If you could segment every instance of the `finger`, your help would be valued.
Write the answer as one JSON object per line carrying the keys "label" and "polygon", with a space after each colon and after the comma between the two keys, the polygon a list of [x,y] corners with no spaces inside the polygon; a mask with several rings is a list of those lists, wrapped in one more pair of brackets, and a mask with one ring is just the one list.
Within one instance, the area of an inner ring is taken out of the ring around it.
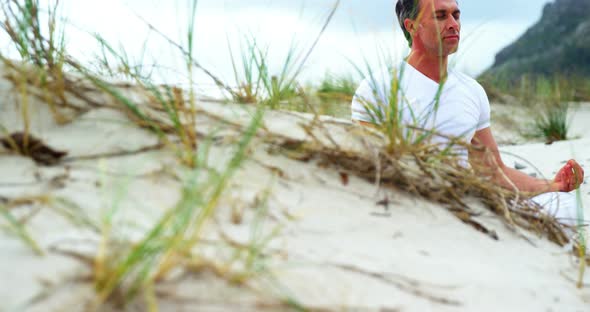
{"label": "finger", "polygon": [[568,180],[572,178],[573,174],[572,167],[570,164],[567,164],[564,168],[564,174],[565,176]]}
{"label": "finger", "polygon": [[573,177],[572,177],[574,185],[574,188],[576,188],[583,183],[584,176],[583,174],[583,170],[580,165],[576,162],[574,160],[572,169],[573,173]]}
{"label": "finger", "polygon": [[575,177],[571,176],[569,180],[568,181],[568,192],[570,192],[574,190],[575,188],[576,190],[576,183],[577,185]]}
{"label": "finger", "polygon": [[578,189],[579,185],[578,183],[574,182],[571,187],[571,190],[569,191],[573,191],[577,189]]}
{"label": "finger", "polygon": [[583,173],[584,171],[584,170],[581,164],[577,162],[574,162],[574,168],[575,168]]}
{"label": "finger", "polygon": [[557,175],[555,179],[555,180],[560,181],[565,183],[566,181],[567,183],[567,177],[565,175],[565,171],[560,171]]}
{"label": "finger", "polygon": [[562,181],[566,181],[567,179],[567,169],[568,168],[564,167],[558,173],[556,178]]}
{"label": "finger", "polygon": [[576,174],[576,176],[581,177],[585,176],[584,175],[584,171],[582,167],[576,162],[574,162],[573,169]]}
{"label": "finger", "polygon": [[565,173],[566,171],[566,180],[568,184],[568,192],[573,191],[571,190],[575,189],[576,182],[576,178],[577,178],[573,169],[573,166],[570,164],[568,164]]}
{"label": "finger", "polygon": [[559,174],[563,175],[562,176],[566,174],[568,171],[570,167],[570,166],[571,165],[567,164],[565,165],[560,169]]}

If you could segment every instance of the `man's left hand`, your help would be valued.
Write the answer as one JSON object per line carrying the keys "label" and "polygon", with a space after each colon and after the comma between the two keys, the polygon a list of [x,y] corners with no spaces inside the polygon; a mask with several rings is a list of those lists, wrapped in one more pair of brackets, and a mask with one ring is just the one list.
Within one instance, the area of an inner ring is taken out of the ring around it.
{"label": "man's left hand", "polygon": [[569,160],[559,171],[555,177],[554,181],[558,186],[559,191],[564,192],[570,192],[580,187],[584,180],[584,171],[580,165],[574,160]]}

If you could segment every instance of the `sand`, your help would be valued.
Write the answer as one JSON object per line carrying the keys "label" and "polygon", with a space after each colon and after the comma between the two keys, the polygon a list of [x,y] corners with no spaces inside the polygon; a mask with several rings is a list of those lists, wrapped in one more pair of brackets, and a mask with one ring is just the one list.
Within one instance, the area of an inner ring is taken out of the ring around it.
{"label": "sand", "polygon": [[[261,211],[266,217],[259,227],[263,237],[277,231],[263,248],[264,258],[258,265],[260,274],[241,287],[230,284],[207,271],[178,276],[158,285],[159,307],[161,311],[227,311],[284,310],[277,300],[288,296],[306,308],[334,311],[587,311],[590,306],[590,272],[586,272],[584,288],[576,288],[577,266],[571,252],[531,233],[524,233],[528,240],[510,231],[474,198],[468,202],[483,214],[477,219],[497,232],[499,240],[494,240],[464,224],[441,206],[396,190],[383,188],[353,176],[343,179],[339,171],[319,166],[314,162],[297,161],[271,151],[267,142],[257,138],[249,148],[249,156],[224,193],[215,215],[216,225],[211,224],[206,239],[212,242],[219,240],[219,231],[238,242],[246,243],[252,239],[252,225]],[[72,203],[97,224],[110,211],[115,211],[116,235],[137,239],[160,216],[178,201],[182,183],[190,174],[169,149],[149,149],[159,142],[153,134],[136,126],[122,113],[107,107],[92,108],[65,125],[55,124],[43,102],[30,98],[32,133],[54,148],[69,151],[68,159],[53,166],[39,166],[30,159],[3,151],[0,156],[0,197],[11,198],[46,195]],[[0,232],[0,293],[1,311],[85,311],[95,296],[88,278],[89,268],[83,263],[57,251],[72,250],[91,256],[96,254],[100,236],[82,227],[76,227],[46,205],[35,204],[17,208],[13,213],[21,217],[36,210],[26,227],[46,252],[46,256],[37,256],[19,240],[5,232]],[[241,136],[237,126],[248,124],[253,113],[252,107],[199,101],[198,131],[215,135],[209,158],[209,167],[224,168],[233,150],[232,140]],[[574,154],[586,167],[590,166],[590,138],[582,138],[548,145],[533,143],[501,147],[503,151],[518,155],[535,164],[539,175],[549,176]],[[284,112],[269,112],[264,119],[264,131],[285,137],[311,140],[304,128],[315,121],[309,115]],[[0,92],[5,100],[0,107],[0,123],[10,132],[23,129],[19,100],[11,83],[0,78]],[[341,147],[363,151],[355,126],[344,120],[324,118],[325,130]],[[228,252],[213,245],[204,247],[203,253],[218,261],[226,260]],[[590,189],[585,183],[582,192],[586,213],[590,216]],[[232,211],[243,211],[242,222],[232,222]],[[132,311],[141,311],[146,308],[139,302],[125,308]],[[577,122],[582,135],[589,119],[585,117]],[[318,130],[315,134],[320,141],[330,145],[330,140]],[[506,155],[506,163],[513,164],[515,157]],[[528,164],[524,172],[533,173],[533,167]],[[222,127],[222,120],[236,126]],[[117,308],[107,305],[105,311]],[[30,301],[41,293],[47,294]]]}

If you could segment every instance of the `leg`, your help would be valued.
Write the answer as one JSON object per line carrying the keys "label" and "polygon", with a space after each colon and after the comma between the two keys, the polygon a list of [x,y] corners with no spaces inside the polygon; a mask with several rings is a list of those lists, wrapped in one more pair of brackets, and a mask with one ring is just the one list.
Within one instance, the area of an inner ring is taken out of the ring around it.
{"label": "leg", "polygon": [[[545,212],[556,217],[562,223],[572,226],[578,226],[578,204],[574,193],[556,193],[545,193],[532,198],[534,202],[542,206]],[[589,216],[584,216],[583,223],[587,223]]]}

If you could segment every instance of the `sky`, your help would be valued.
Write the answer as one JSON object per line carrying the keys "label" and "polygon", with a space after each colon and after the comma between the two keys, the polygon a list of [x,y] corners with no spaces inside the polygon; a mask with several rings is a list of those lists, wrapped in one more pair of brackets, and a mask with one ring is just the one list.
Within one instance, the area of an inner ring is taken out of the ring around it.
{"label": "sky", "polygon": [[[197,2],[195,30],[195,44],[194,55],[199,62],[227,80],[233,80],[230,46],[236,60],[245,37],[252,35],[260,45],[268,48],[268,58],[273,68],[280,69],[289,47],[296,42],[297,50],[302,56],[310,48],[335,1],[325,0],[201,0]],[[123,48],[132,59],[139,63],[158,63],[164,80],[175,80],[175,73],[184,73],[182,55],[159,35],[149,29],[139,17],[146,20],[166,36],[186,46],[186,42],[190,0],[109,0],[95,1],[61,0],[62,14],[67,21],[67,47],[78,58],[90,60],[98,53],[96,41],[90,34],[98,33],[114,46]],[[328,71],[339,74],[352,73],[355,65],[362,64],[365,59],[376,60],[379,51],[392,55],[397,60],[407,55],[408,49],[394,14],[394,0],[341,0],[340,6],[331,22],[307,61],[302,74],[302,79],[317,80]],[[460,50],[451,60],[455,67],[475,77],[492,64],[496,53],[521,35],[541,17],[543,6],[551,0],[459,0],[459,6],[462,11],[462,36]]]}

